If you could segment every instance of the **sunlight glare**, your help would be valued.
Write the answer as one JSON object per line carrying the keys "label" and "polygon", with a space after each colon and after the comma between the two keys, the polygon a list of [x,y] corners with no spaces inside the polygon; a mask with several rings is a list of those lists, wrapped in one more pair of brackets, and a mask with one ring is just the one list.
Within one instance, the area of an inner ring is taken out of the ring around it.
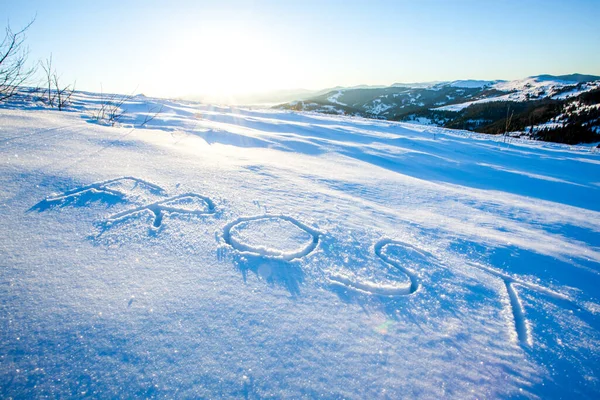
{"label": "sunlight glare", "polygon": [[287,81],[285,63],[272,41],[261,35],[248,29],[217,26],[218,27],[206,27],[199,32],[189,32],[184,35],[178,35],[179,39],[167,49],[168,56],[160,63],[163,71],[176,71],[169,73],[167,83],[155,83],[162,86],[160,91],[173,95],[206,95],[213,98],[218,97],[227,98],[274,89],[282,86]]}

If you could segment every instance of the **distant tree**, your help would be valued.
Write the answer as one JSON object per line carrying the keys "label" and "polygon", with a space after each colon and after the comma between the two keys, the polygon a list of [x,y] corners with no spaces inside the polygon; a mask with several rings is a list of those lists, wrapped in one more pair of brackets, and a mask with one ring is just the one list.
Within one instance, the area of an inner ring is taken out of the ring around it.
{"label": "distant tree", "polygon": [[509,130],[511,127],[512,120],[514,113],[514,109],[511,114],[510,111],[510,104],[508,104],[507,107],[507,114],[505,122],[504,138],[504,142],[506,142],[506,139],[508,135]]}
{"label": "distant tree", "polygon": [[585,126],[579,123],[574,123],[576,124],[564,125],[554,128],[546,128],[537,132],[536,137],[538,139],[546,141],[570,144],[589,143],[600,142],[600,135],[594,131],[588,126]]}
{"label": "distant tree", "polygon": [[4,101],[16,94],[18,87],[24,83],[34,72],[36,68],[28,68],[26,65],[28,54],[28,49],[24,46],[25,37],[25,33],[34,22],[33,20],[18,32],[13,32],[10,25],[5,28],[5,36],[0,45],[0,101]]}

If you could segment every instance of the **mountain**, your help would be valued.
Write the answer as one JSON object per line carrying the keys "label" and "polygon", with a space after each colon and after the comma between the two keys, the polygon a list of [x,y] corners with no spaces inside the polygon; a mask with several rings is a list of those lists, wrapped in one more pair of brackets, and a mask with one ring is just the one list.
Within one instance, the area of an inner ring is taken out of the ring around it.
{"label": "mountain", "polygon": [[459,80],[455,81],[405,84],[397,83],[389,87],[369,88],[339,88],[308,98],[300,99],[277,106],[278,108],[357,116],[398,121],[406,121],[493,134],[509,132],[513,135],[566,143],[596,142],[600,140],[600,76],[572,74],[559,76],[541,75],[511,81]]}
{"label": "mountain", "polygon": [[180,96],[181,99],[195,101],[199,101],[208,104],[246,105],[262,105],[269,104],[271,105],[286,102],[308,99],[331,91],[338,88],[329,88],[318,90],[313,90],[299,88],[295,89],[288,89],[268,91],[231,96],[213,95],[208,94],[202,95],[188,95]]}

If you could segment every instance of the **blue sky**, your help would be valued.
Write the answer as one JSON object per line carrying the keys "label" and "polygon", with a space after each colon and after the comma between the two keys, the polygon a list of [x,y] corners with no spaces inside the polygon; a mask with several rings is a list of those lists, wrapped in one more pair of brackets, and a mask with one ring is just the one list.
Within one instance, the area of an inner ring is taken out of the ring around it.
{"label": "blue sky", "polygon": [[28,1],[0,0],[3,25],[9,20],[14,29],[20,27],[36,15],[36,20],[27,34],[31,60],[42,59],[52,54],[63,81],[77,81],[77,89],[99,91],[101,83],[105,91],[128,92],[134,91],[159,96],[179,96],[207,93],[234,94],[300,87],[314,89],[336,86],[461,79],[514,79],[543,73],[562,74],[577,72],[600,75],[600,0],[558,1],[553,0],[489,1],[453,0],[339,1],[191,1],[112,0],[94,1]]}

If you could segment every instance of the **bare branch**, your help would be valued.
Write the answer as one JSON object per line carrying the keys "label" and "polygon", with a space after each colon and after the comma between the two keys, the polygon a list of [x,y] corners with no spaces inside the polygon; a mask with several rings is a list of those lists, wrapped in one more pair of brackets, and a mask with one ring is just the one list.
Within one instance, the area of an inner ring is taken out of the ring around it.
{"label": "bare branch", "polygon": [[122,107],[124,103],[130,100],[134,97],[133,93],[129,95],[123,95],[113,94],[106,97],[104,95],[101,86],[101,102],[100,106],[93,115],[93,118],[100,122],[113,126],[119,122],[126,112]]}
{"label": "bare branch", "polygon": [[49,55],[51,56],[43,62],[40,61],[40,64],[45,74],[48,88],[47,91],[47,102],[52,108],[54,105],[54,100],[55,98],[52,93],[52,77],[55,72],[52,68],[52,54]]}
{"label": "bare branch", "polygon": [[149,108],[144,120],[140,126],[143,127],[149,122],[156,118],[163,110],[165,105],[161,104],[159,108],[157,104],[157,106],[151,107]]}
{"label": "bare branch", "polygon": [[13,32],[9,24],[6,28],[5,35],[0,45],[0,101],[5,101],[14,95],[19,87],[35,72],[35,67],[27,68],[26,63],[29,51],[24,45],[25,37],[25,33],[33,23],[33,20],[19,31]]}
{"label": "bare branch", "polygon": [[60,77],[53,67],[52,53],[44,62],[40,62],[41,68],[44,70],[47,87],[47,94],[46,98],[47,104],[51,107],[57,107],[61,111],[70,104],[70,100],[75,90],[75,84],[71,85],[62,86],[60,82]]}
{"label": "bare branch", "polygon": [[74,86],[69,85],[62,87],[59,82],[59,77],[55,71],[52,77],[56,93],[56,104],[60,112],[61,111],[70,104],[70,99],[74,91]]}

